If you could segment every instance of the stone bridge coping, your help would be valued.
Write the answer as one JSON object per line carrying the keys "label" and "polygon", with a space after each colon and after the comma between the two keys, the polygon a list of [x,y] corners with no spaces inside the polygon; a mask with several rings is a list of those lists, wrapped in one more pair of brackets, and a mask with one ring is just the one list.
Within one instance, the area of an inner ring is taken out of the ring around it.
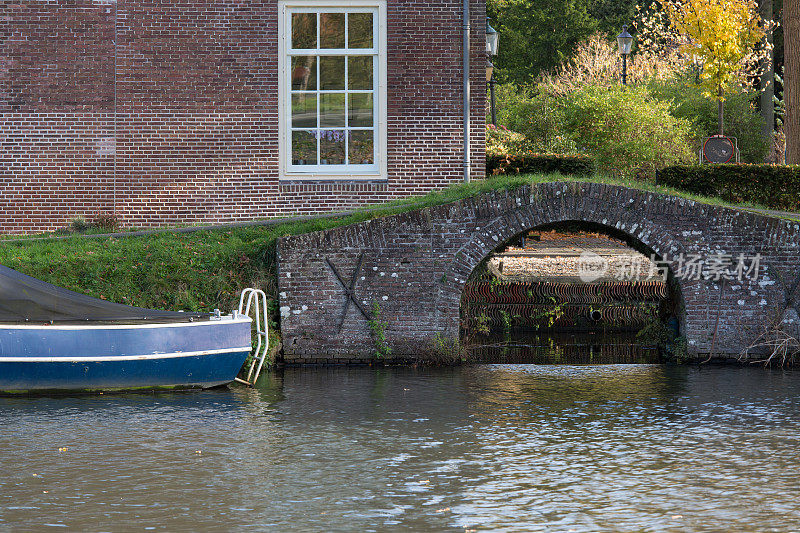
{"label": "stone bridge coping", "polygon": [[[385,215],[352,224],[304,234],[284,237],[278,239],[286,249],[327,242],[337,237],[344,240],[343,245],[358,248],[364,242],[345,240],[355,232],[368,231],[368,227],[384,225],[395,226],[414,225],[443,217],[448,223],[458,218],[461,210],[474,210],[484,214],[495,213],[497,217],[512,209],[564,198],[571,194],[577,197],[588,196],[607,199],[624,199],[629,203],[624,206],[630,210],[648,205],[653,202],[662,202],[673,208],[672,212],[677,215],[687,208],[700,210],[700,214],[710,218],[735,213],[741,223],[750,226],[758,226],[765,231],[782,229],[792,236],[800,236],[800,221],[789,220],[768,212],[762,213],[730,205],[713,205],[678,196],[617,185],[591,182],[570,181],[566,182],[548,182],[523,185],[515,189],[499,189],[467,197],[450,202],[391,215]],[[624,232],[625,224],[601,224]]]}

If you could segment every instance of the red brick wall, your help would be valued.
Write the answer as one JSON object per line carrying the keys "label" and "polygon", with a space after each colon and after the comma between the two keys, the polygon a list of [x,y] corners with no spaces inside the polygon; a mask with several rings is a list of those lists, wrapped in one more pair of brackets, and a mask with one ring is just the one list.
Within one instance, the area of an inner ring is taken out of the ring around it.
{"label": "red brick wall", "polygon": [[[377,182],[278,182],[277,0],[171,0],[0,0],[0,220],[0,233],[19,233],[49,230],[65,225],[71,217],[114,213],[127,225],[146,227],[178,223],[209,223],[345,209],[441,188],[462,180],[461,0],[388,0],[388,180]],[[484,175],[485,37],[484,3],[472,0],[472,176],[478,179]]]}

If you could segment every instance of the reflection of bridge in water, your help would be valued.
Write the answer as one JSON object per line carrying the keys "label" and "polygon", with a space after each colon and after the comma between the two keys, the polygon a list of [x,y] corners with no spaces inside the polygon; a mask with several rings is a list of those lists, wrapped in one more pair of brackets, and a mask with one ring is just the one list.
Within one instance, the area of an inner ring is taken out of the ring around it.
{"label": "reflection of bridge in water", "polygon": [[632,364],[657,363],[663,361],[656,346],[638,339],[634,332],[620,332],[608,333],[600,332],[556,333],[552,332],[541,334],[529,332],[517,332],[510,334],[497,333],[481,340],[481,344],[470,346],[467,351],[467,360],[471,363],[513,364],[518,363],[551,364]]}

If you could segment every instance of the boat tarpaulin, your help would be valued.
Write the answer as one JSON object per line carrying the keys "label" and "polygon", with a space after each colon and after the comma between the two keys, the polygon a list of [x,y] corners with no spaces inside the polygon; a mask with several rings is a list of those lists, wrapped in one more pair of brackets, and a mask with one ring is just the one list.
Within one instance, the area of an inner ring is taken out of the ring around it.
{"label": "boat tarpaulin", "polygon": [[0,322],[7,323],[70,322],[100,321],[107,322],[124,322],[144,320],[175,321],[188,320],[192,318],[207,318],[210,313],[188,313],[140,308],[106,301],[71,291],[45,282],[0,265]]}

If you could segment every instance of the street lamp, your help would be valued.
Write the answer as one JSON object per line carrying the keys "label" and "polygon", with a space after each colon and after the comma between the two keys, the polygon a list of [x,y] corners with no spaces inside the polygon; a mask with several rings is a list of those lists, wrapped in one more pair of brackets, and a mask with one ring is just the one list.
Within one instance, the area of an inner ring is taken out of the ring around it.
{"label": "street lamp", "polygon": [[486,50],[487,58],[486,77],[490,90],[491,116],[491,120],[492,124],[496,124],[495,105],[495,90],[494,92],[495,81],[493,77],[493,70],[494,68],[490,58],[497,55],[499,50],[499,34],[489,23],[489,19],[487,16],[486,29]]}
{"label": "street lamp", "polygon": [[617,36],[619,50],[623,58],[623,70],[622,77],[623,85],[627,85],[627,58],[631,51],[633,40],[633,36],[628,33],[626,24],[621,34]]}
{"label": "street lamp", "polygon": [[499,46],[499,36],[497,32],[489,23],[489,19],[487,16],[486,31],[486,50],[487,54],[491,56],[495,56],[498,54]]}

